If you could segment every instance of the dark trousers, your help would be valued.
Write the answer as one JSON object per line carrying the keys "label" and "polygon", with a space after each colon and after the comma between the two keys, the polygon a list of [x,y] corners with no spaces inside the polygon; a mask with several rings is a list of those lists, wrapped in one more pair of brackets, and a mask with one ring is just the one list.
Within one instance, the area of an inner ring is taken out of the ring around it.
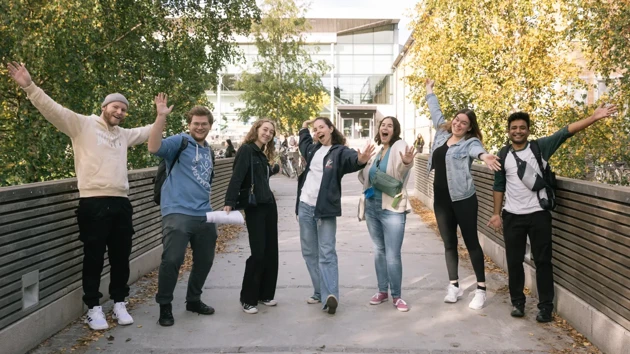
{"label": "dark trousers", "polygon": [[253,306],[257,305],[258,300],[274,300],[278,274],[278,219],[277,206],[274,202],[273,204],[263,204],[253,208],[249,208],[245,210],[246,218],[246,224],[249,236],[249,241],[251,252],[251,256],[247,259],[240,297],[240,301]]}
{"label": "dark trousers", "polygon": [[476,276],[477,282],[485,282],[484,261],[484,255],[478,239],[477,226],[478,202],[476,194],[464,200],[453,202],[448,191],[435,188],[434,191],[434,210],[439,231],[444,242],[446,263],[450,281],[458,280],[458,248],[457,228],[459,224],[463,240],[469,253],[474,272]]}
{"label": "dark trousers", "polygon": [[526,248],[526,242],[529,234],[536,271],[536,282],[538,290],[539,301],[538,308],[543,309],[553,310],[554,286],[552,260],[552,219],[550,211],[540,211],[523,215],[512,214],[504,210],[502,214],[503,220],[503,230],[506,252],[506,258],[508,266],[509,286],[511,301],[514,306],[524,306],[526,299],[524,292],[525,275],[523,265]]}
{"label": "dark trousers", "polygon": [[215,224],[206,222],[206,216],[191,216],[180,214],[170,214],[163,217],[162,222],[163,231],[162,236],[163,250],[158,279],[158,290],[155,301],[160,304],[170,304],[173,299],[173,293],[177,283],[180,268],[183,263],[187,246],[190,241],[192,251],[193,263],[188,282],[186,301],[191,302],[200,301],[201,294],[208,274],[213,263],[217,238],[217,229]]}
{"label": "dark trousers", "polygon": [[116,302],[122,302],[129,294],[129,287],[127,283],[130,274],[129,259],[131,253],[133,229],[132,218],[133,209],[128,198],[122,197],[92,197],[80,199],[77,214],[80,238],[83,243],[84,251],[82,282],[84,294],[83,301],[90,308],[99,305],[99,300],[103,295],[99,291],[101,276],[104,264],[104,255],[107,249],[110,266],[110,276],[109,293],[111,298]]}

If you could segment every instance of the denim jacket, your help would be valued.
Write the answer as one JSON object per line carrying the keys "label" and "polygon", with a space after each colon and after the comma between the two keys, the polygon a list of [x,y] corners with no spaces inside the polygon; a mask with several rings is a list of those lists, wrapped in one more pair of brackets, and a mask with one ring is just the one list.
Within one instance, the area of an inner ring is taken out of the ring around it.
{"label": "denim jacket", "polygon": [[[456,201],[463,200],[470,197],[475,194],[475,188],[471,173],[471,166],[474,159],[478,159],[480,154],[487,153],[479,139],[475,138],[463,139],[449,147],[446,156],[446,162],[447,182],[449,191],[452,201]],[[439,127],[446,122],[441,110],[436,94],[428,94],[426,98],[429,108],[432,122],[436,131],[428,162],[428,171],[431,172],[432,168],[432,158],[434,151],[448,141],[453,134]]]}

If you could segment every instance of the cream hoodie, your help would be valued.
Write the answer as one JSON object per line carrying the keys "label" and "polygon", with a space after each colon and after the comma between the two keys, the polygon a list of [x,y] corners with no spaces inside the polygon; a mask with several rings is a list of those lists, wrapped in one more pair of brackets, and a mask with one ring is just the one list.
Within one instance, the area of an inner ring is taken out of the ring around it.
{"label": "cream hoodie", "polygon": [[[405,154],[405,150],[408,146],[406,142],[402,140],[398,140],[389,148],[391,149],[386,169],[386,173],[400,181],[403,181],[403,186],[405,186],[410,174],[409,170],[413,167],[414,161],[407,165],[403,164],[400,153]],[[408,195],[405,187],[402,188],[402,197],[396,209],[391,206],[394,198],[384,193],[382,195],[382,208],[390,211],[402,213],[411,209],[408,203]],[[376,158],[382,152],[382,146],[359,173],[358,178],[363,185],[363,190],[368,189],[371,185],[369,178],[369,171]]]}
{"label": "cream hoodie", "polygon": [[101,117],[94,115],[87,116],[75,113],[63,107],[54,101],[40,88],[33,83],[24,89],[33,105],[37,108],[42,115],[57,128],[71,138],[74,152],[74,160],[80,198],[103,196],[127,197],[129,189],[127,170],[127,151],[128,147],[144,143],[148,138],[151,125],[132,129],[125,129],[117,126],[109,127]]}

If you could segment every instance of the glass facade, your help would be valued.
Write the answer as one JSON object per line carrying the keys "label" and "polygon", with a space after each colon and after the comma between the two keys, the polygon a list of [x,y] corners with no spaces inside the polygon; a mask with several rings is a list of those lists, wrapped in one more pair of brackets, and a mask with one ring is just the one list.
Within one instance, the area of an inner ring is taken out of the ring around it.
{"label": "glass facade", "polygon": [[[334,60],[335,72],[333,84],[335,97],[341,104],[393,104],[393,94],[392,65],[398,53],[395,35],[395,25],[392,24],[345,34],[337,34],[337,42],[334,46]],[[228,90],[239,90],[236,84],[239,73],[245,70],[251,70],[258,53],[255,44],[239,44],[244,57],[244,62],[229,64],[225,69],[223,82]],[[331,44],[308,44],[304,46],[314,61],[324,61],[329,64],[331,63]],[[327,91],[331,89],[330,74],[322,76],[322,82]]]}

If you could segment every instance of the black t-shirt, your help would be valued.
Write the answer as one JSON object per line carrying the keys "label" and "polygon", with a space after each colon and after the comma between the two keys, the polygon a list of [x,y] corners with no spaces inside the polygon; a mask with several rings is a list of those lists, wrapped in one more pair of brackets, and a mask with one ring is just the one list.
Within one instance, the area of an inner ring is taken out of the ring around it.
{"label": "black t-shirt", "polygon": [[434,151],[432,159],[432,166],[435,171],[434,180],[434,188],[448,191],[447,173],[446,168],[446,164],[445,160],[447,152],[449,147],[446,141],[445,143]]}

